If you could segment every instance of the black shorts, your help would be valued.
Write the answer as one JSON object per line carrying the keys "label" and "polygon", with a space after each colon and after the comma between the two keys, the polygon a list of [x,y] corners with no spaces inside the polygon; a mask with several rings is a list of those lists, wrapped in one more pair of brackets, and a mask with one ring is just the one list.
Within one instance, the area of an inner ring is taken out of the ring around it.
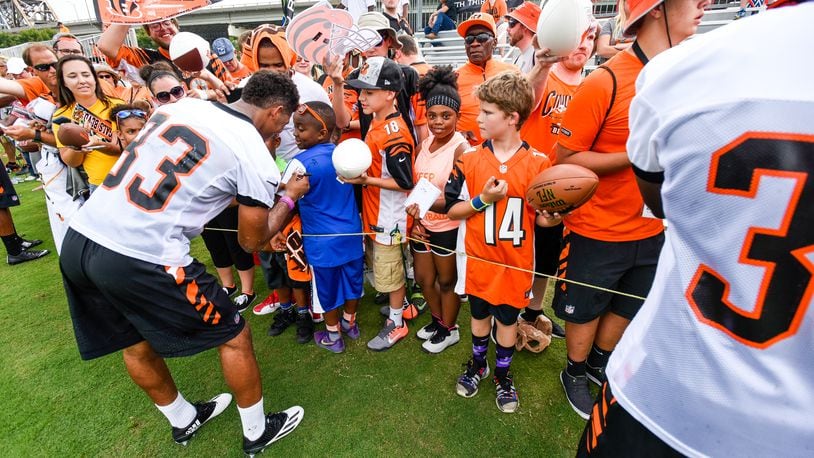
{"label": "black shorts", "polygon": [[185,267],[169,268],[128,257],[109,250],[70,228],[66,234],[60,258],[60,265],[76,339],[82,359],[93,359],[131,346],[145,339],[161,357],[189,356],[218,346],[236,337],[244,327],[245,322],[234,305],[213,276],[207,273],[204,266],[196,261]]}
{"label": "black shorts", "polygon": [[606,382],[601,389],[593,409],[591,419],[587,422],[578,446],[577,457],[679,457],[683,456],[655,435],[633,417],[617,402],[612,393],[610,385]]}
{"label": "black shorts", "polygon": [[253,255],[243,250],[238,241],[236,232],[238,221],[238,209],[236,206],[227,208],[208,222],[201,236],[212,258],[213,263],[216,268],[227,268],[233,266],[239,271],[246,271],[254,267],[254,260]]}
{"label": "black shorts", "polygon": [[310,282],[303,282],[292,280],[288,274],[288,268],[285,253],[281,252],[266,252],[262,251],[257,253],[260,259],[263,273],[267,286],[271,290],[285,288],[290,288],[306,290],[310,290]]}
{"label": "black shorts", "polygon": [[[559,277],[643,297],[647,296],[653,281],[660,252],[664,242],[664,233],[643,240],[624,242],[606,242],[584,237],[566,230],[563,241],[563,263],[566,267],[560,271]],[[631,320],[643,304],[642,300],[558,280],[553,303],[553,307],[558,317],[568,322],[580,324],[589,322],[609,312]]]}
{"label": "black shorts", "polygon": [[469,300],[472,319],[483,320],[492,316],[500,323],[507,326],[511,326],[517,323],[518,317],[522,309],[516,308],[508,304],[495,305],[475,296],[469,295]]}
{"label": "black shorts", "polygon": [[419,253],[427,253],[431,252],[439,256],[445,257],[455,255],[455,251],[457,243],[458,228],[447,231],[437,232],[427,231],[429,235],[429,243],[436,246],[431,246],[427,244],[419,242],[411,241],[410,244],[414,252]]}
{"label": "black shorts", "polygon": [[19,199],[9,175],[6,170],[5,165],[0,162],[0,209],[10,208],[11,207],[20,205]]}
{"label": "black shorts", "polygon": [[[553,227],[542,227],[535,225],[535,264],[534,271],[538,273],[553,276],[557,274],[561,250],[561,246],[563,231],[563,223]],[[535,274],[535,278],[547,278],[543,275],[539,275]]]}

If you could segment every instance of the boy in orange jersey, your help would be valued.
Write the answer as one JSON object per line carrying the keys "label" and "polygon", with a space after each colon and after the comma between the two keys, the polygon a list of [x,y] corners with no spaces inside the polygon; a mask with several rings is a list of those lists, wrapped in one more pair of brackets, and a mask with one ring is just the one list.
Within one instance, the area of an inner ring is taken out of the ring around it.
{"label": "boy in orange jersey", "polygon": [[[477,119],[481,135],[487,140],[473,151],[462,155],[456,163],[445,189],[448,218],[464,220],[459,231],[459,243],[462,239],[467,256],[464,275],[459,276],[456,292],[468,294],[471,307],[473,354],[464,373],[458,379],[456,390],[462,397],[473,397],[477,392],[480,381],[490,373],[486,358],[493,317],[497,328],[496,337],[497,344],[494,382],[496,386],[496,403],[501,412],[514,413],[520,404],[509,369],[514,351],[518,313],[529,303],[533,279],[534,255],[534,225],[553,226],[562,221],[559,215],[538,214],[524,201],[528,186],[539,173],[550,166],[547,156],[532,149],[520,136],[519,130],[531,112],[533,100],[532,88],[523,76],[515,72],[504,72],[488,80],[477,89],[477,96],[480,100],[480,112]],[[503,266],[518,267],[527,271],[522,271]]]}
{"label": "boy in orange jersey", "polygon": [[366,255],[369,266],[373,269],[375,286],[378,291],[389,294],[390,311],[383,328],[367,345],[371,350],[380,351],[387,350],[409,333],[402,312],[406,291],[402,244],[406,242],[409,223],[404,204],[409,190],[414,187],[412,170],[414,145],[411,133],[396,106],[396,97],[403,85],[401,68],[393,60],[378,56],[369,58],[359,70],[359,78],[347,81],[348,85],[360,90],[359,99],[363,112],[373,117],[365,141],[371,151],[373,162],[367,172],[354,179],[345,179],[347,183],[363,185],[362,202],[363,231],[377,233],[366,241]]}

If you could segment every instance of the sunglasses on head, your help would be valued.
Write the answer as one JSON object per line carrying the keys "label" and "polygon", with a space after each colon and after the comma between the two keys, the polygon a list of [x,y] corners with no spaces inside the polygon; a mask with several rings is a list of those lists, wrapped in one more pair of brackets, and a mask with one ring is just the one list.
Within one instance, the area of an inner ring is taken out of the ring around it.
{"label": "sunglasses on head", "polygon": [[513,18],[507,18],[507,23],[509,28],[512,28],[518,24],[519,24],[519,21]]}
{"label": "sunglasses on head", "polygon": [[123,110],[116,113],[116,118],[119,120],[124,120],[133,117],[135,117],[147,120],[147,114],[144,110],[133,109],[131,110]]}
{"label": "sunglasses on head", "polygon": [[494,38],[494,36],[490,34],[486,33],[482,33],[475,35],[467,35],[465,38],[465,44],[470,45],[476,41],[482,44],[487,42]]}
{"label": "sunglasses on head", "polygon": [[170,102],[172,96],[177,99],[183,98],[185,95],[185,89],[180,85],[172,88],[168,91],[164,91],[156,93],[155,97],[161,104]]}
{"label": "sunglasses on head", "polygon": [[43,72],[47,71],[52,68],[56,69],[56,67],[58,63],[56,60],[55,62],[39,64],[32,66],[35,70]]}
{"label": "sunglasses on head", "polygon": [[318,113],[312,109],[306,104],[300,104],[295,112],[300,115],[307,113],[311,114],[315,119],[319,121],[323,129],[328,130],[326,125],[324,121]]}

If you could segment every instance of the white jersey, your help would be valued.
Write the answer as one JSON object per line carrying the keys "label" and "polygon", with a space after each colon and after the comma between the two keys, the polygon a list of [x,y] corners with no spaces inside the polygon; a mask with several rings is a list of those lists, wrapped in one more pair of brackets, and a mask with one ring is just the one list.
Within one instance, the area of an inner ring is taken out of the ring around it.
{"label": "white jersey", "polygon": [[[292,80],[297,87],[300,103],[319,101],[331,105],[330,100],[326,91],[321,85],[310,78],[298,72],[293,72]],[[301,151],[297,146],[293,133],[294,131],[293,116],[280,134],[280,144],[276,151],[277,158],[287,163]]]}
{"label": "white jersey", "polygon": [[93,241],[123,255],[164,266],[187,266],[192,260],[189,254],[189,240],[201,233],[204,225],[228,206],[235,197],[241,204],[273,206],[273,197],[280,180],[280,174],[265,144],[249,118],[223,105],[186,97],[178,102],[160,107],[154,112],[138,137],[122,155],[102,184],[74,217],[70,226]]}
{"label": "white jersey", "polygon": [[621,406],[665,442],[687,456],[814,457],[814,281],[814,122],[814,71],[807,31],[814,18],[814,4],[809,3],[768,12],[736,22],[693,39],[654,58],[641,73],[630,111],[630,136],[626,148],[639,177],[662,184],[661,195],[670,227],[650,294],[613,353],[607,369],[608,380]]}

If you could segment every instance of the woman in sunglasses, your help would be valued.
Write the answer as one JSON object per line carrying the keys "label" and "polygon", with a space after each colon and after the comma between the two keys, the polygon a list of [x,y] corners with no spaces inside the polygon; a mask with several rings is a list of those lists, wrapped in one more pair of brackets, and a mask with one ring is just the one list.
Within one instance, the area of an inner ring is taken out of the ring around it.
{"label": "woman in sunglasses", "polygon": [[175,102],[187,96],[188,93],[186,85],[181,78],[170,65],[163,62],[160,62],[142,67],[139,73],[141,77],[145,82],[147,87],[153,95],[155,105],[159,106]]}
{"label": "woman in sunglasses", "polygon": [[[87,174],[88,183],[91,192],[100,185],[117,160],[121,152],[117,142],[113,142],[114,138],[113,124],[110,120],[110,109],[123,103],[120,99],[109,97],[103,93],[98,77],[92,63],[84,56],[70,55],[62,58],[57,65],[57,79],[60,108],[56,110],[53,116],[53,130],[62,160],[69,166],[77,168],[82,166]],[[82,126],[89,134],[90,141],[80,149],[62,144],[59,139],[59,128],[66,123],[73,123]]]}

